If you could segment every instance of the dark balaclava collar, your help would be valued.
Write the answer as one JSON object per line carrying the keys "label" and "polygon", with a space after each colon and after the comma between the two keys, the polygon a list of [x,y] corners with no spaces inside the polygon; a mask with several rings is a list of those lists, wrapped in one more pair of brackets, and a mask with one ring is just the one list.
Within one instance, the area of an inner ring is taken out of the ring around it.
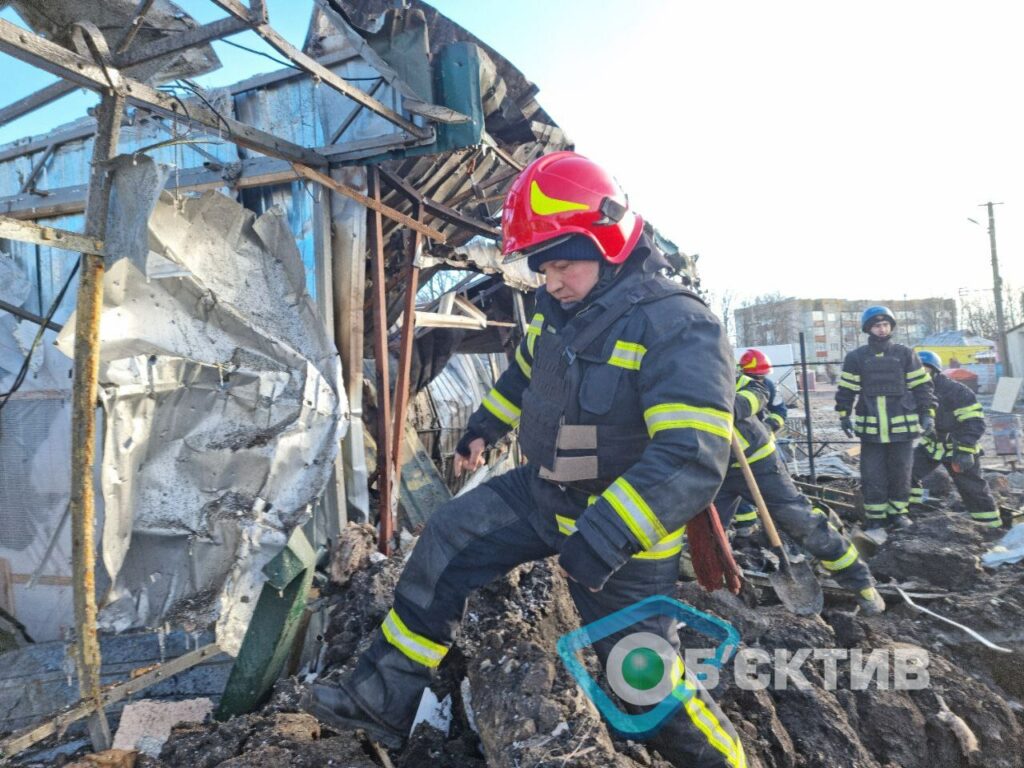
{"label": "dark balaclava collar", "polygon": [[871,349],[876,352],[883,352],[889,347],[892,342],[892,334],[889,335],[883,338],[878,337],[871,333],[868,333],[868,344]]}

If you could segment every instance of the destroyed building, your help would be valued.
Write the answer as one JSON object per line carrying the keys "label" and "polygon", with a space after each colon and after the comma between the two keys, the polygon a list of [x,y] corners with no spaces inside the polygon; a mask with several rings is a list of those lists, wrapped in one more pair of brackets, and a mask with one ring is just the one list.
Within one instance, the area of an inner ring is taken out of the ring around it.
{"label": "destroyed building", "polygon": [[[442,669],[436,693],[449,717],[421,725],[402,754],[388,755],[352,733],[333,734],[296,710],[298,678],[338,676],[383,619],[404,557],[433,510],[464,483],[451,477],[451,457],[463,427],[523,334],[538,281],[522,262],[505,264],[496,243],[506,187],[526,162],[573,144],[537,99],[537,88],[500,54],[422,1],[318,0],[301,50],[280,37],[262,3],[216,0],[224,19],[200,26],[168,0],[11,1],[24,28],[0,20],[0,50],[59,77],[47,89],[0,110],[4,122],[83,86],[104,95],[96,114],[0,148],[0,757],[56,765],[105,741],[99,710],[157,740],[157,703],[194,706],[160,741],[120,741],[136,765],[668,765],[640,744],[619,740],[603,724],[555,655],[555,642],[578,622],[563,580],[549,562],[521,568],[471,602],[458,651]],[[1023,605],[1019,569],[981,570],[977,560],[993,543],[946,508],[933,509],[919,537],[881,545],[875,569],[920,600],[984,634],[987,646],[909,608],[865,623],[835,595],[822,617],[793,618],[772,598],[756,551],[745,561],[751,586],[741,596],[706,594],[685,577],[677,596],[736,625],[746,646],[775,651],[802,647],[932,650],[934,686],[923,692],[827,686],[821,663],[808,671],[809,688],[744,690],[725,672],[717,694],[738,727],[752,766],[1021,766]],[[219,66],[210,42],[252,28],[292,65],[208,93],[187,80]],[[73,532],[86,519],[81,490],[95,487],[95,557],[91,563]],[[694,260],[661,239],[679,281],[698,287]],[[86,356],[93,356],[101,408],[77,400]],[[843,482],[820,492],[850,525],[856,524],[857,500],[842,495]],[[493,454],[473,483],[519,459],[513,442]],[[94,577],[97,609],[75,611],[76,587]],[[102,304],[83,322],[89,280],[102,282]],[[1007,475],[1005,500],[1020,501],[1013,473]]]}

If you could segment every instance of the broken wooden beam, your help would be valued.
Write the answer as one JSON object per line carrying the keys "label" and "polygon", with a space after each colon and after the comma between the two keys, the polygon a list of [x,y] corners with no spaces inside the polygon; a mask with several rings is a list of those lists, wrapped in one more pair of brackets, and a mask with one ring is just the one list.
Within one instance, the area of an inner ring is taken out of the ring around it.
{"label": "broken wooden beam", "polygon": [[491,226],[482,221],[460,213],[446,205],[422,195],[408,182],[403,178],[380,167],[380,172],[385,181],[394,189],[415,204],[421,204],[428,213],[449,223],[463,228],[473,233],[497,240],[501,235],[500,229]]}
{"label": "broken wooden beam", "polygon": [[[372,197],[363,194],[329,177],[324,174],[298,164],[293,164],[294,172],[301,177],[320,184],[328,189],[358,202],[367,208],[432,239],[443,245],[446,241],[446,236],[441,232],[427,225],[380,202],[379,195]],[[371,167],[371,172],[375,172],[377,167]]]}
{"label": "broken wooden beam", "polygon": [[341,77],[295,47],[284,38],[270,25],[236,0],[211,0],[216,4],[236,17],[248,22],[253,30],[270,45],[295,64],[308,72],[336,91],[356,101],[409,134],[419,138],[425,138],[433,134],[431,129],[418,126],[357,87],[350,84]]}
{"label": "broken wooden beam", "polygon": [[54,227],[45,226],[0,215],[0,238],[20,241],[100,256],[104,254],[104,241]]}
{"label": "broken wooden beam", "polygon": [[379,526],[378,549],[385,556],[390,555],[390,546],[394,523],[392,499],[395,490],[391,443],[390,379],[389,375],[387,334],[388,330],[385,268],[380,177],[377,167],[368,167],[368,192],[376,206],[370,208],[369,225],[371,261],[373,268],[373,284],[372,297],[374,324],[374,353],[377,376],[377,465],[379,512]]}
{"label": "broken wooden beam", "polygon": [[[220,650],[216,643],[212,643],[152,668],[128,681],[105,688],[101,695],[102,705],[108,706],[165,680],[219,654]],[[91,715],[94,710],[94,702],[83,700],[55,715],[45,722],[13,734],[0,741],[0,759],[8,759],[50,736],[62,732],[71,724]]]}
{"label": "broken wooden beam", "polygon": [[235,143],[266,155],[315,167],[327,166],[327,160],[320,154],[282,138],[218,113],[202,104],[186,102],[126,76],[115,68],[101,66],[82,56],[0,18],[0,50],[18,59],[82,86],[103,93],[109,92],[112,87],[122,92],[128,102],[185,123],[198,125],[222,135]]}
{"label": "broken wooden beam", "polygon": [[[90,733],[94,750],[99,751],[110,747],[110,734],[100,696],[100,651],[97,633],[94,470],[95,466],[95,411],[98,393],[100,315],[102,310],[104,260],[102,255],[82,253],[76,307],[72,404],[70,516],[72,521],[72,562],[74,579],[74,608],[76,624],[76,661],[81,699],[92,702],[94,713],[90,721]],[[97,112],[98,131],[94,142],[84,229],[87,237],[101,243],[105,236],[112,180],[108,162],[117,154],[124,96],[116,91],[104,94]]]}

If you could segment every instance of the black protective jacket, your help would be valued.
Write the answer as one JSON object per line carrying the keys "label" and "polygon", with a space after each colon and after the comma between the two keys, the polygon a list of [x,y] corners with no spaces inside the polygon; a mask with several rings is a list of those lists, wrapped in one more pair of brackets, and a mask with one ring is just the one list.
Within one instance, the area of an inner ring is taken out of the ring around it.
{"label": "black protective jacket", "polygon": [[[536,312],[514,359],[469,421],[469,430],[492,443],[518,425],[520,443],[529,460],[548,481],[587,492],[595,497],[577,521],[577,531],[597,554],[614,568],[679,529],[712,502],[729,464],[735,390],[732,353],[720,322],[700,299],[652,272],[658,256],[645,236],[617,275],[597,286],[583,303],[565,309],[542,288],[537,293]],[[606,329],[589,343],[573,346],[606,325]],[[647,299],[629,303],[646,290]]]}
{"label": "black protective jacket", "polygon": [[936,424],[936,438],[923,438],[919,448],[924,450],[930,457],[936,460],[951,458],[955,450],[964,453],[979,453],[978,443],[986,429],[983,410],[974,393],[966,386],[939,373],[933,377],[934,392],[937,399]]}
{"label": "black protective jacket", "polygon": [[893,342],[891,338],[882,340],[870,335],[869,342],[846,355],[836,394],[836,409],[842,417],[853,413],[853,428],[863,442],[887,443],[913,441],[920,432],[919,418],[934,413],[935,401],[931,379],[914,351],[909,347]]}

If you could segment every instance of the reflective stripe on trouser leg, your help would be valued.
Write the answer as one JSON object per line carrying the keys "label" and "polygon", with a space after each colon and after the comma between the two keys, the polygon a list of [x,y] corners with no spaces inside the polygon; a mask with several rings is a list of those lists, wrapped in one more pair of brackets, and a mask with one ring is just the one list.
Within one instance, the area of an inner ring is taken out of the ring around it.
{"label": "reflective stripe on trouser leg", "polygon": [[795,539],[799,545],[821,561],[842,587],[849,589],[859,589],[873,584],[869,569],[861,559],[852,543],[830,525],[828,515],[814,514],[811,503],[798,490],[780,462],[776,461],[773,465],[755,471],[755,477],[765,501],[777,526]]}
{"label": "reflective stripe on trouser leg", "polygon": [[401,729],[410,724],[424,687],[429,683],[430,674],[455,636],[469,593],[522,563],[555,554],[515,509],[529,510],[535,505],[529,487],[530,468],[523,467],[507,473],[441,506],[430,518],[406,564],[395,591],[394,604],[369,650],[363,654],[345,688],[374,716]]}
{"label": "reflective stripe on trouser leg", "polygon": [[[705,768],[745,768],[746,760],[735,729],[708,693],[699,684],[697,693],[647,741],[674,764]],[[575,582],[569,581],[570,592],[585,625],[654,594],[675,595],[675,580],[678,575],[678,555],[671,558],[658,560],[630,560],[610,578],[601,592],[591,592]],[[665,637],[675,649],[679,647],[679,638],[670,617],[656,615],[634,624],[622,631],[596,642],[594,646],[603,670],[609,652],[622,637],[635,632],[650,632]],[[638,711],[634,707],[623,704],[623,711]]]}
{"label": "reflective stripe on trouser leg", "polygon": [[910,504],[922,504],[925,500],[925,488],[918,486],[911,488]]}
{"label": "reflective stripe on trouser leg", "polygon": [[758,520],[758,514],[756,506],[753,506],[748,503],[743,503],[733,518],[737,527],[750,526],[755,524]]}
{"label": "reflective stripe on trouser leg", "polygon": [[864,509],[866,518],[870,521],[884,520],[887,516],[888,506],[888,482],[886,462],[886,448],[884,444],[861,441],[861,483]]}
{"label": "reflective stripe on trouser leg", "polygon": [[976,463],[966,470],[958,473],[949,472],[968,512],[973,520],[996,527],[1002,524],[996,503],[981,472],[979,465]]}
{"label": "reflective stripe on trouser leg", "polygon": [[890,505],[889,515],[906,515],[910,497],[914,447],[911,441],[889,443],[885,447],[888,482],[887,499]]}
{"label": "reflective stripe on trouser leg", "polygon": [[907,501],[890,501],[889,504],[888,514],[891,516],[906,515],[909,510],[909,500]]}

